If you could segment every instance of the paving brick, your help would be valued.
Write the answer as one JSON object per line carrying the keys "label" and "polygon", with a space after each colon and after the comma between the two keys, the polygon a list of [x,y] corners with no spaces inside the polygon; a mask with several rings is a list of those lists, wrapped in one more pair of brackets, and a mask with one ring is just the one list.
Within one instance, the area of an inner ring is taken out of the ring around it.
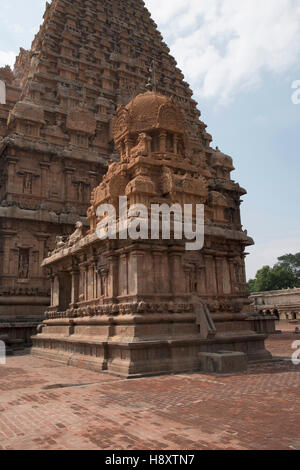
{"label": "paving brick", "polygon": [[[215,375],[186,374],[139,379],[127,381],[101,373],[90,372],[38,359],[29,355],[8,357],[7,366],[0,366],[0,449],[59,449],[125,449],[177,450],[216,449],[299,449],[300,437],[299,395],[300,389],[300,366],[293,365],[289,359],[251,365],[246,373],[219,376]],[[282,335],[273,335],[267,342],[268,349],[278,357],[290,358],[292,351],[292,343],[300,337],[286,330]]]}

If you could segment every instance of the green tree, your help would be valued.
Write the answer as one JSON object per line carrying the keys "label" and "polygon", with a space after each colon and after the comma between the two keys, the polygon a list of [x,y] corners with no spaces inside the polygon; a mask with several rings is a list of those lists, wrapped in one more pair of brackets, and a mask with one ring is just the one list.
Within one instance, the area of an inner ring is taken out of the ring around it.
{"label": "green tree", "polygon": [[300,278],[300,253],[296,253],[295,255],[289,254],[282,256],[278,258],[278,265],[286,267],[292,270],[293,273],[299,278]]}
{"label": "green tree", "polygon": [[250,279],[248,282],[248,287],[250,292],[256,292],[256,280],[254,279]]}
{"label": "green tree", "polygon": [[265,266],[257,272],[255,280],[255,284],[256,290],[257,292],[266,291],[272,290],[272,278],[271,274],[272,268],[269,266]]}
{"label": "green tree", "polygon": [[280,257],[274,267],[265,266],[258,271],[255,278],[249,281],[248,285],[250,292],[261,292],[273,290],[279,290],[297,287],[300,287],[300,252],[294,255],[290,254]]}

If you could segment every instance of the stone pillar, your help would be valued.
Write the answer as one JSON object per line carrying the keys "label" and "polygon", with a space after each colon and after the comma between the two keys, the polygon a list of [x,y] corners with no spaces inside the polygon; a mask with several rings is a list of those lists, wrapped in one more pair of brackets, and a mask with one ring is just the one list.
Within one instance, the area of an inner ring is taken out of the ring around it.
{"label": "stone pillar", "polygon": [[204,295],[206,295],[207,291],[206,284],[206,275],[205,262],[202,255],[201,257],[200,255],[200,263],[198,267],[197,277],[198,293]]}
{"label": "stone pillar", "polygon": [[207,292],[208,295],[216,295],[217,293],[217,287],[216,272],[215,261],[214,257],[210,255],[206,255],[205,257],[206,271]]}
{"label": "stone pillar", "polygon": [[1,274],[7,275],[5,274],[10,274],[10,263],[9,259],[10,255],[10,244],[11,246],[10,240],[12,236],[11,234],[6,233],[2,233],[1,235],[3,242],[3,273]]}
{"label": "stone pillar", "polygon": [[74,307],[77,303],[79,300],[79,296],[80,272],[77,270],[75,270],[71,272],[72,280],[71,302],[71,305]]}
{"label": "stone pillar", "polygon": [[51,291],[50,306],[53,307],[54,305],[54,281],[55,277],[53,276],[51,276],[50,279]]}
{"label": "stone pillar", "polygon": [[97,173],[91,171],[89,172],[88,173],[90,180],[91,184],[91,188],[94,189],[97,185],[97,180],[98,176]]}
{"label": "stone pillar", "polygon": [[184,293],[186,292],[184,283],[182,282],[183,278],[182,259],[181,254],[177,253],[171,253],[170,257],[171,265],[171,291],[173,294]]}
{"label": "stone pillar", "polygon": [[109,272],[109,268],[105,266],[100,266],[98,267],[99,287],[99,296],[102,297],[107,297],[109,296],[108,291],[108,282]]}
{"label": "stone pillar", "polygon": [[41,267],[44,257],[45,246],[47,239],[50,237],[47,235],[42,235],[38,234],[36,235],[38,242],[39,246],[38,257],[38,261],[37,265],[38,275],[41,277],[43,277],[43,270],[42,265]]}
{"label": "stone pillar", "polygon": [[240,267],[241,275],[241,279],[242,283],[246,286],[247,284],[246,271],[245,264],[245,260],[246,256],[247,255],[243,254],[241,256],[241,263]]}
{"label": "stone pillar", "polygon": [[131,295],[138,295],[143,293],[144,278],[143,275],[143,263],[144,257],[143,252],[139,251],[135,251],[131,253],[129,261],[129,291]]}
{"label": "stone pillar", "polygon": [[179,137],[176,133],[174,136],[174,154],[178,154],[178,147]]}
{"label": "stone pillar", "polygon": [[88,265],[85,265],[84,268],[84,297],[87,302],[88,299],[88,272],[89,268]]}
{"label": "stone pillar", "polygon": [[224,277],[223,268],[223,258],[221,257],[216,257],[216,268],[217,284],[217,288],[219,296],[224,294],[223,281],[223,275]]}
{"label": "stone pillar", "polygon": [[217,277],[218,289],[218,293],[221,295],[229,295],[231,292],[231,288],[230,275],[228,262],[226,258],[224,257],[217,257],[216,259]]}
{"label": "stone pillar", "polygon": [[166,151],[166,143],[167,133],[165,132],[161,132],[160,135],[160,152],[165,153]]}
{"label": "stone pillar", "polygon": [[224,294],[228,295],[232,293],[232,290],[230,278],[230,270],[229,263],[227,258],[223,258],[223,286]]}
{"label": "stone pillar", "polygon": [[187,266],[185,266],[184,269],[184,274],[185,286],[185,290],[188,294],[191,290],[191,268]]}
{"label": "stone pillar", "polygon": [[119,292],[121,296],[125,296],[128,295],[128,254],[124,254],[120,256],[119,271]]}
{"label": "stone pillar", "polygon": [[161,293],[166,293],[168,294],[171,293],[171,278],[170,265],[169,254],[167,250],[162,251],[162,272],[163,274],[162,279],[163,281]]}
{"label": "stone pillar", "polygon": [[66,167],[64,170],[65,177],[64,180],[65,187],[64,188],[64,197],[66,201],[69,201],[75,198],[71,196],[73,196],[72,193],[72,178],[75,170],[72,168]]}
{"label": "stone pillar", "polygon": [[116,299],[118,296],[118,260],[119,260],[118,256],[110,256],[108,259],[109,266],[108,287],[108,296],[112,299]]}
{"label": "stone pillar", "polygon": [[82,265],[80,265],[79,276],[79,299],[80,301],[83,300],[84,294],[84,271]]}
{"label": "stone pillar", "polygon": [[63,271],[58,274],[59,300],[59,307],[60,311],[65,311],[69,308],[71,303],[72,281],[70,272],[64,271]]}
{"label": "stone pillar", "polygon": [[81,302],[85,300],[87,300],[88,296],[87,285],[88,275],[87,277],[88,266],[86,261],[82,261],[79,265],[79,301]]}
{"label": "stone pillar", "polygon": [[152,151],[151,150],[151,146],[152,138],[151,136],[147,136],[147,155],[150,156],[151,156]]}
{"label": "stone pillar", "polygon": [[46,162],[40,162],[41,172],[41,195],[42,197],[49,198],[50,189],[49,184],[49,173],[50,163]]}
{"label": "stone pillar", "polygon": [[125,140],[126,157],[126,158],[130,158],[131,148],[132,150],[133,144],[134,144],[132,139],[128,137],[126,137]]}
{"label": "stone pillar", "polygon": [[94,270],[95,268],[93,263],[91,264],[89,264],[89,266],[87,270],[87,299],[89,300],[93,300],[94,298]]}
{"label": "stone pillar", "polygon": [[60,302],[59,294],[60,286],[58,274],[55,274],[54,278],[53,279],[53,289],[52,302],[52,306],[58,308],[59,306],[59,300]]}
{"label": "stone pillar", "polygon": [[6,160],[8,165],[7,172],[7,193],[10,193],[17,192],[17,188],[15,186],[16,165],[19,160],[17,157],[9,156],[8,156]]}
{"label": "stone pillar", "polygon": [[94,291],[94,298],[97,299],[99,298],[99,277],[98,272],[97,265],[95,262],[94,267],[94,277],[93,281]]}
{"label": "stone pillar", "polygon": [[153,257],[154,283],[154,293],[160,293],[161,291],[161,281],[162,283],[161,277],[162,265],[161,267],[162,259],[162,255],[161,251],[153,251]]}
{"label": "stone pillar", "polygon": [[234,260],[235,259],[231,258],[229,260],[229,270],[230,274],[231,288],[232,293],[235,293],[237,289],[237,281],[235,273]]}

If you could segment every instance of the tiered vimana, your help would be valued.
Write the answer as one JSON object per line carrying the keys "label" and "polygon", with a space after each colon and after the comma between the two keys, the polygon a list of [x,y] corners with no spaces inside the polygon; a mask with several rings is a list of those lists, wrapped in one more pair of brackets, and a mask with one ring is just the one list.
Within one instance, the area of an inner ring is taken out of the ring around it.
{"label": "tiered vimana", "polygon": [[[240,196],[246,192],[229,178],[233,167],[231,158],[214,150],[209,155],[204,151],[195,159],[189,125],[185,124],[184,111],[174,100],[155,91],[140,94],[125,106],[119,106],[112,126],[115,145],[120,155],[120,161],[111,164],[100,185],[94,189],[87,215],[90,226],[88,233],[80,222],[68,240],[59,239],[56,248],[44,262],[43,267],[49,269],[52,282],[51,306],[34,340],[33,354],[73,365],[130,377],[195,370],[227,371],[245,369],[247,360],[265,359],[270,357],[264,346],[266,336],[253,331],[247,314],[241,311],[248,305],[244,261],[245,247],[253,242],[241,228],[239,212]],[[205,206],[205,244],[202,250],[190,251],[186,249],[186,239],[179,240],[175,237],[173,225],[169,239],[163,239],[160,232],[158,239],[134,240],[120,236],[121,224],[117,219],[117,231],[115,239],[100,239],[97,228],[103,219],[98,208],[110,203],[119,214],[121,196],[126,196],[128,205],[143,204],[150,215],[153,204],[178,204],[183,210],[185,204],[192,204],[194,221],[197,204]]]}

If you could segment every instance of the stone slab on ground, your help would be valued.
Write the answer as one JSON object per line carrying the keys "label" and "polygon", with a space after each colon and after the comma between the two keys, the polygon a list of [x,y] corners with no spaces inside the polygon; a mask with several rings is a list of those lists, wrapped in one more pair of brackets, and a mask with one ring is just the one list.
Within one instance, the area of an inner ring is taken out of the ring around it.
{"label": "stone slab on ground", "polygon": [[214,372],[220,374],[236,372],[243,372],[247,370],[247,358],[246,354],[239,352],[219,351],[215,353],[199,353],[200,366],[200,370],[204,372]]}

